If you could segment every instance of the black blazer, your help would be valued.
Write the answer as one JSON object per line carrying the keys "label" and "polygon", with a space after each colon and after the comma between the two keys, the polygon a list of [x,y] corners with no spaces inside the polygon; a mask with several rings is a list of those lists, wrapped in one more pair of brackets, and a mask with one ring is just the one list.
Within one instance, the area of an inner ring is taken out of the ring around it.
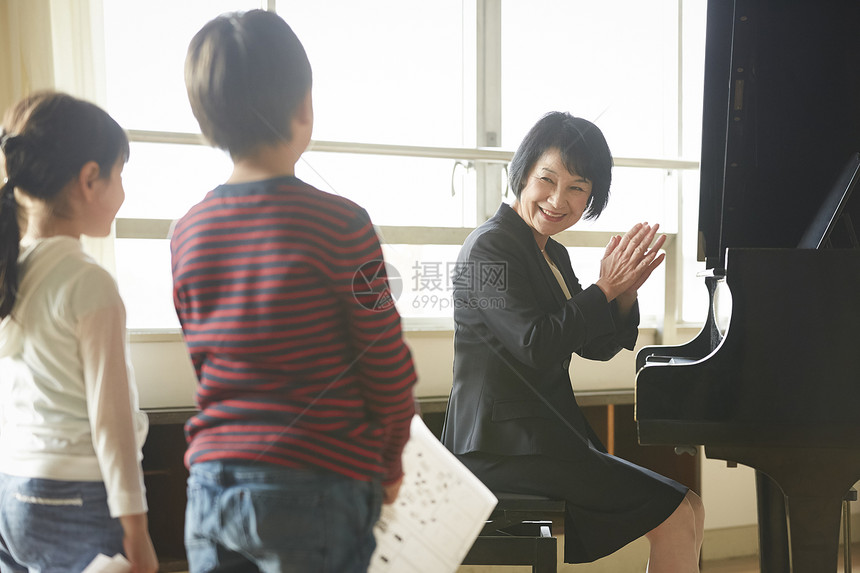
{"label": "black blazer", "polygon": [[598,449],[606,451],[585,420],[575,400],[568,369],[573,351],[588,359],[607,360],[624,348],[633,349],[638,333],[638,305],[622,324],[613,303],[609,303],[600,289],[593,285],[583,290],[572,269],[566,248],[550,238],[545,250],[560,269],[572,298],[568,301],[540,251],[530,227],[506,204],[502,204],[495,215],[469,235],[460,252],[454,277],[455,350],[452,388],[441,441],[457,455],[475,451],[511,455],[541,454],[575,460],[587,452],[589,442]]}

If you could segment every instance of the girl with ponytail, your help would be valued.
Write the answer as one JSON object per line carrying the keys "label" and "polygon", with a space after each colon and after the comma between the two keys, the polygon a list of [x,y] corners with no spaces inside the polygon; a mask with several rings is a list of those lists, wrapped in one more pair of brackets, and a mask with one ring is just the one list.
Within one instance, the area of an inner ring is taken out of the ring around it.
{"label": "girl with ponytail", "polygon": [[57,92],[39,92],[23,99],[6,112],[0,132],[0,158],[5,178],[0,193],[0,573],[25,571],[62,572],[82,571],[98,554],[125,554],[135,572],[156,572],[158,565],[147,527],[146,503],[141,466],[141,450],[148,428],[146,416],[139,410],[136,389],[126,362],[125,309],[112,276],[81,250],[80,235],[106,236],[124,197],[121,173],[130,151],[125,131],[105,112],[91,103]]}

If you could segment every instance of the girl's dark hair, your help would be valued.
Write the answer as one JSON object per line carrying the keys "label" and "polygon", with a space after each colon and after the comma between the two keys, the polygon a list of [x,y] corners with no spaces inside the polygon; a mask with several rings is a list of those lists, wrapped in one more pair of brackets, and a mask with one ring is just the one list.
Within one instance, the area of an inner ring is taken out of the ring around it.
{"label": "girl's dark hair", "polygon": [[518,200],[536,161],[549,149],[558,149],[565,166],[570,173],[574,172],[591,182],[592,192],[584,215],[584,219],[595,219],[602,213],[608,202],[611,179],[612,157],[605,139],[599,128],[588,120],[576,117],[564,112],[550,112],[545,115],[530,129],[517,150],[510,164],[509,183]]}
{"label": "girl's dark hair", "polygon": [[5,160],[6,180],[0,190],[0,318],[7,316],[14,306],[18,284],[17,261],[19,253],[20,229],[18,204],[15,197],[15,190],[51,205],[57,200],[65,186],[76,177],[87,162],[95,161],[104,177],[109,177],[113,167],[120,158],[127,160],[129,153],[129,144],[125,132],[105,111],[93,104],[62,93],[46,91],[36,93],[24,98],[6,112],[0,132],[0,149]]}
{"label": "girl's dark hair", "polygon": [[205,24],[190,42],[185,63],[185,82],[191,108],[205,138],[214,147],[228,151],[233,159],[247,156],[260,146],[292,140],[291,119],[311,88],[312,72],[304,47],[289,25],[279,15],[263,10],[222,14]]}

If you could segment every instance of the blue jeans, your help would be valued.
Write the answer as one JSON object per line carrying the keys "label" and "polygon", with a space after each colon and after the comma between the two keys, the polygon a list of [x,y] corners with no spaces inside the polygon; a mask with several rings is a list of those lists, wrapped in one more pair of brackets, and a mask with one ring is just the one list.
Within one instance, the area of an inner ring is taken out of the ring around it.
{"label": "blue jeans", "polygon": [[0,573],[36,571],[43,573],[76,573],[82,571],[100,552],[110,556],[123,552],[123,531],[119,520],[110,516],[103,482],[79,482],[17,477],[0,473]]}
{"label": "blue jeans", "polygon": [[190,573],[259,571],[267,573],[336,573],[365,572],[375,547],[373,528],[381,511],[382,489],[378,482],[362,482],[330,472],[287,468],[265,464],[246,464],[227,462],[202,462],[192,465],[188,482],[188,504],[186,510],[185,541]]}

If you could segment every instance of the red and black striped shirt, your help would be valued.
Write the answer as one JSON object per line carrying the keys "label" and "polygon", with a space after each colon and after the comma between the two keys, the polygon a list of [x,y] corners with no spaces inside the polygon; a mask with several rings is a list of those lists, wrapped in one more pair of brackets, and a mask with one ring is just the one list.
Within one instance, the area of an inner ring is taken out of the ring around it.
{"label": "red and black striped shirt", "polygon": [[360,480],[380,478],[387,484],[401,476],[400,458],[414,410],[412,390],[416,377],[410,352],[402,338],[400,319],[391,299],[380,245],[367,213],[351,201],[318,190],[291,176],[264,181],[219,186],[177,222],[172,234],[171,247],[175,306],[199,381],[196,398],[199,411],[185,426],[189,446],[185,464],[214,460],[255,461],[294,467],[322,468]]}

